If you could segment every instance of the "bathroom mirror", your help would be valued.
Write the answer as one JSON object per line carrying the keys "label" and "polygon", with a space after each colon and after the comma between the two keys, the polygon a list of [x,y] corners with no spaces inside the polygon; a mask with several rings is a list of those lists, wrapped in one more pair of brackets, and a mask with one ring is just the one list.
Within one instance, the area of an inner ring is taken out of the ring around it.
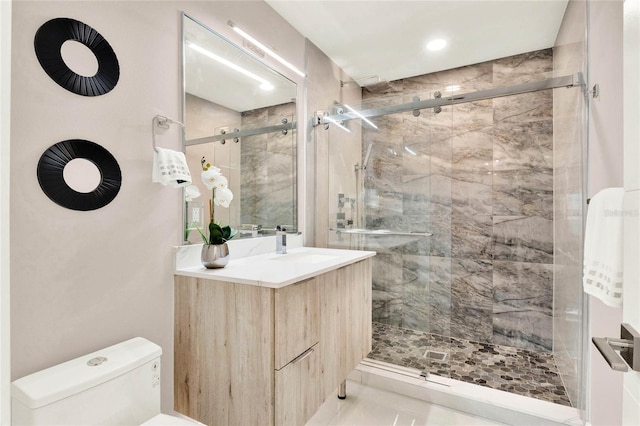
{"label": "bathroom mirror", "polygon": [[257,58],[262,53],[256,46],[248,45],[242,48],[183,13],[183,35],[185,152],[194,186],[185,188],[184,213],[185,244],[203,242],[198,229],[206,233],[210,216],[212,195],[201,179],[202,161],[218,168],[228,182],[233,198],[228,208],[213,204],[214,221],[223,226],[228,225],[240,231],[236,238],[256,237],[273,233],[276,225],[283,225],[289,231],[297,231],[296,149],[296,105],[297,87],[295,83],[275,71]]}

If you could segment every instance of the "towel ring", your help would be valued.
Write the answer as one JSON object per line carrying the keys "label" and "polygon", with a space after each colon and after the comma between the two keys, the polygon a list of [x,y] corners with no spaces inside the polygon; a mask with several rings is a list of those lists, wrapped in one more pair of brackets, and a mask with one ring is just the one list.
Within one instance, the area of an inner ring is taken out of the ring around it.
{"label": "towel ring", "polygon": [[155,152],[157,152],[156,139],[156,127],[164,129],[169,129],[171,124],[176,124],[180,125],[184,130],[184,126],[185,127],[183,123],[169,118],[161,115],[156,115],[152,120],[152,147]]}

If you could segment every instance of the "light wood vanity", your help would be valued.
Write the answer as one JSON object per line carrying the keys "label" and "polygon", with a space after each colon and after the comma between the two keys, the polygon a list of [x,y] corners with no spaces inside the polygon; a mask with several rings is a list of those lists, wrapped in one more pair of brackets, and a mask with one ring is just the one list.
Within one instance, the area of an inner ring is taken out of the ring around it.
{"label": "light wood vanity", "polygon": [[367,252],[344,266],[344,258],[336,268],[324,264],[315,275],[307,265],[278,265],[279,269],[292,267],[292,278],[297,273],[302,279],[289,278],[286,282],[249,284],[230,281],[234,270],[217,273],[175,274],[175,410],[209,425],[303,425],[327,398],[335,397],[338,386],[371,350],[371,252]]}

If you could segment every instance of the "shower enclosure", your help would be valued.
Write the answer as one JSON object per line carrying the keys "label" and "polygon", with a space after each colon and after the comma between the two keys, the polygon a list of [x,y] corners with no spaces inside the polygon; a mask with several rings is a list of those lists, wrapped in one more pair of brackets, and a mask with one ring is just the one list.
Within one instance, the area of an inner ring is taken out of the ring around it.
{"label": "shower enclosure", "polygon": [[[549,49],[363,88],[360,104],[336,103],[317,119],[316,131],[328,131],[329,166],[328,175],[329,203],[328,246],[377,251],[373,264],[373,348],[369,362],[387,369],[390,365],[424,377],[442,376],[574,407],[582,405],[579,379],[582,366],[581,348],[566,349],[561,333],[581,333],[582,304],[574,311],[576,326],[558,326],[560,294],[576,283],[557,282],[568,270],[558,262],[556,242],[560,235],[581,242],[583,207],[583,135],[566,130],[584,128],[584,82],[582,73],[562,74],[554,66],[554,52]],[[567,169],[578,179],[578,186],[567,184]]]}

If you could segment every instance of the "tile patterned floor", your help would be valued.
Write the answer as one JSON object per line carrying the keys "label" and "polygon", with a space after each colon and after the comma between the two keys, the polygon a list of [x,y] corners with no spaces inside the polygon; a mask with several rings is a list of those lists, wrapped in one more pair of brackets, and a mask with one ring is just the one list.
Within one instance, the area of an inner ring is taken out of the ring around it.
{"label": "tile patterned floor", "polygon": [[[551,354],[535,352],[511,347],[474,342],[390,326],[373,322],[373,349],[368,358],[406,367],[426,370],[431,373],[500,390],[556,403],[567,406],[571,405]],[[444,361],[429,360],[424,356],[427,349],[449,353],[449,359]]]}

